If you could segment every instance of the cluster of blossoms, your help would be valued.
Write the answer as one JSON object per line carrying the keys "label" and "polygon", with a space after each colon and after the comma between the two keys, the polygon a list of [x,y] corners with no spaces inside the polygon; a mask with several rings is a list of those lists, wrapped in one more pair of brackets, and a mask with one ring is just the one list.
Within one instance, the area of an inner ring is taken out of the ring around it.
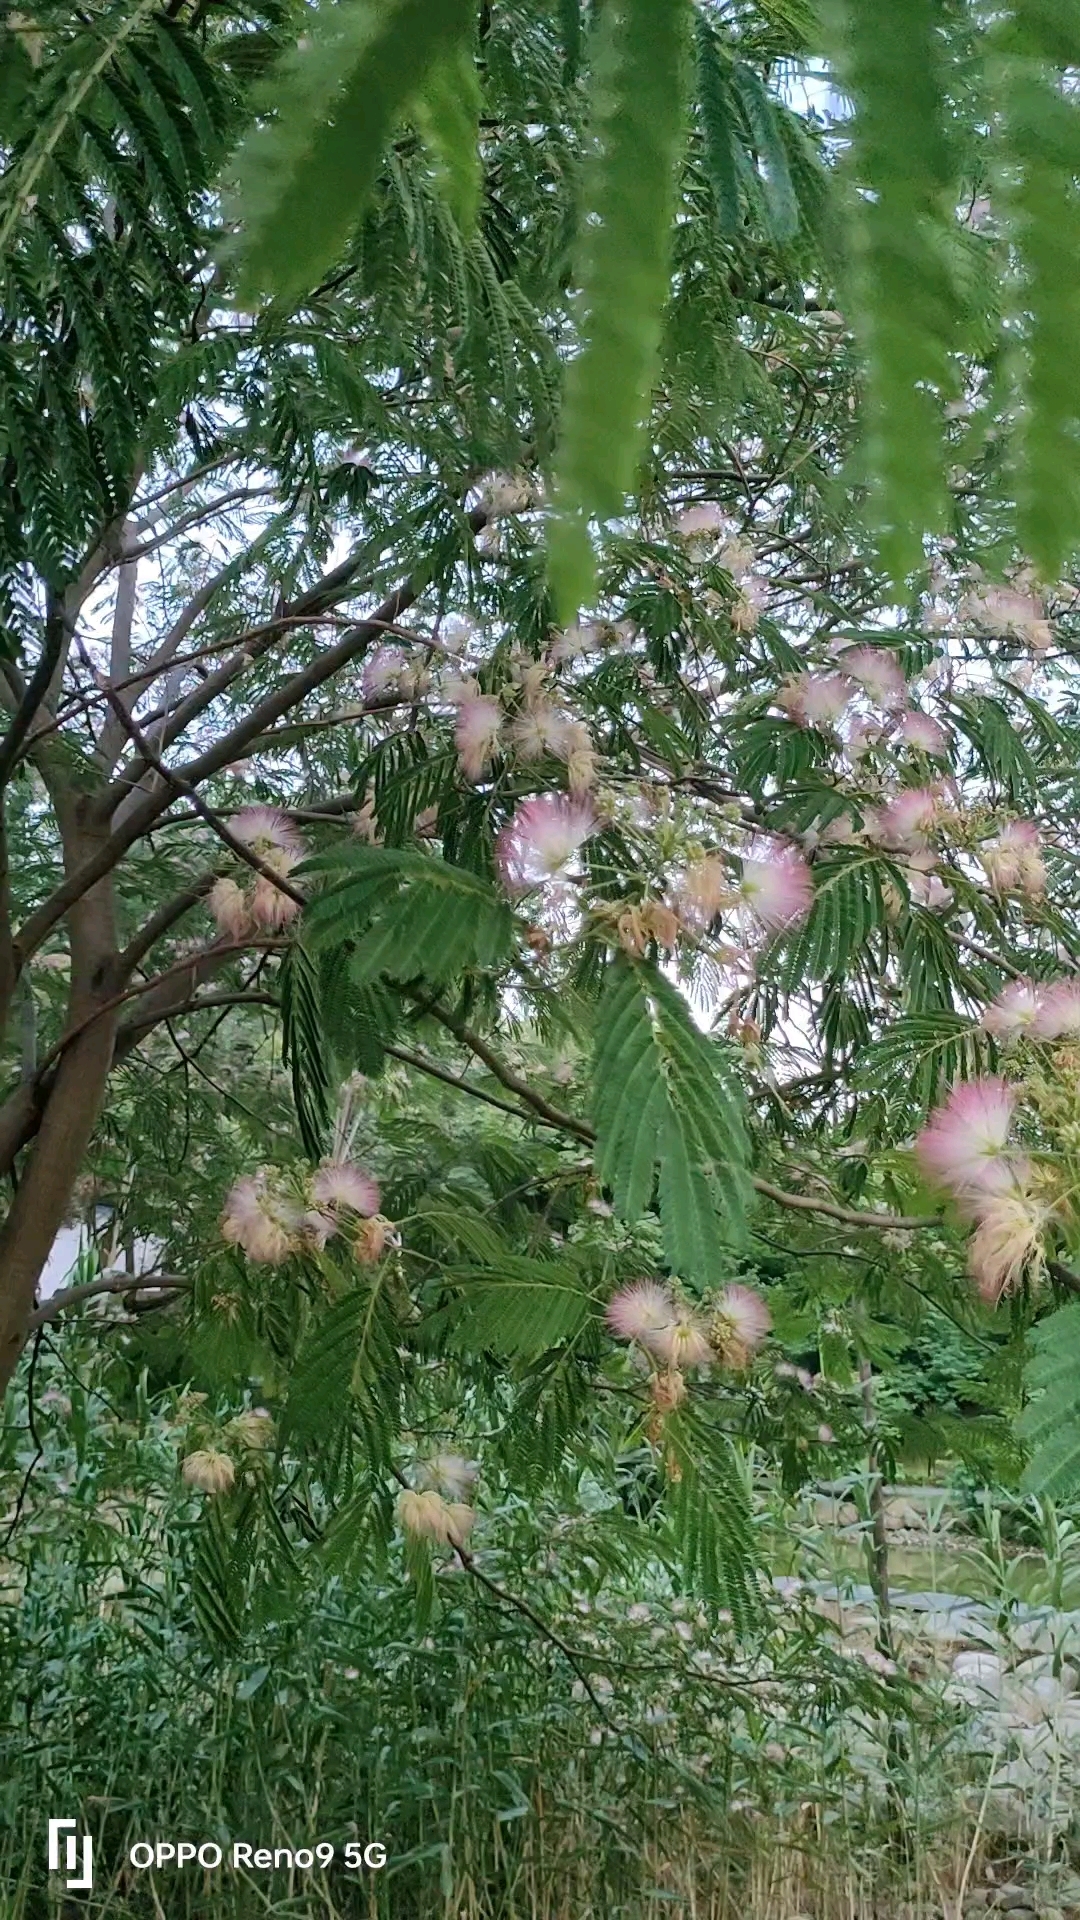
{"label": "cluster of blossoms", "polygon": [[1017,894],[1032,900],[1041,898],[1045,891],[1047,875],[1037,828],[1031,822],[1017,821],[1007,826],[994,841],[984,844],[977,853],[992,889],[1002,895]]}
{"label": "cluster of blossoms", "polygon": [[[253,875],[253,884],[243,887],[234,878],[222,877],[215,882],[207,901],[220,934],[232,941],[239,941],[259,931],[281,931],[299,912],[299,902],[276,885],[266,874]],[[302,838],[284,812],[269,806],[253,806],[236,813],[231,822],[231,832],[274,873],[286,879],[306,851]]]}
{"label": "cluster of blossoms", "polygon": [[455,711],[455,743],[462,775],[473,783],[485,778],[498,754],[510,750],[519,762],[534,763],[550,755],[566,763],[569,794],[578,799],[589,793],[596,782],[596,758],[588,727],[552,703],[546,683],[547,663],[531,661],[519,663],[516,677],[504,691],[518,702],[513,718],[507,720],[501,695],[483,693],[477,680],[469,676],[448,682],[442,690]]}
{"label": "cluster of blossoms", "polygon": [[508,824],[500,832],[496,845],[496,865],[505,890],[514,895],[523,894],[565,874],[582,846],[597,830],[598,819],[590,800],[551,792],[532,796],[520,804]]}
{"label": "cluster of blossoms", "polygon": [[965,597],[960,609],[962,616],[988,634],[1018,639],[1038,656],[1047,652],[1053,643],[1053,630],[1041,598],[1030,585],[979,586]]}
{"label": "cluster of blossoms", "polygon": [[413,1538],[455,1548],[463,1548],[476,1521],[475,1509],[469,1503],[478,1475],[476,1464],[457,1454],[440,1454],[417,1470],[419,1489],[405,1489],[397,1501],[398,1516],[404,1531]]}
{"label": "cluster of blossoms", "polygon": [[225,1241],[240,1248],[251,1262],[278,1266],[296,1253],[321,1249],[337,1234],[351,1228],[353,1251],[365,1264],[381,1258],[392,1224],[379,1215],[379,1189],[373,1178],[360,1166],[348,1161],[328,1161],[302,1181],[265,1167],[237,1181],[227,1198],[220,1225]]}
{"label": "cluster of blossoms", "polygon": [[239,1454],[251,1462],[252,1457],[264,1453],[274,1445],[276,1437],[274,1422],[268,1411],[261,1407],[245,1411],[230,1422],[225,1435],[232,1448],[231,1452],[212,1446],[197,1448],[185,1456],[181,1464],[181,1477],[185,1485],[212,1497],[231,1492],[236,1484],[237,1470],[235,1454]]}
{"label": "cluster of blossoms", "polygon": [[1060,979],[1046,984],[1019,979],[1010,983],[984,1012],[981,1024],[986,1032],[1003,1041],[1025,1036],[1037,1040],[1051,1042],[1067,1039],[1080,1039],[1080,982],[1075,979]]}
{"label": "cluster of blossoms", "polygon": [[1017,1287],[1025,1274],[1037,1273],[1044,1259],[1044,1237],[1052,1218],[1053,1209],[1040,1191],[1040,1175],[1030,1159],[1010,1142],[1017,1098],[1016,1091],[998,1077],[983,1077],[956,1086],[916,1140],[917,1157],[925,1173],[953,1196],[963,1214],[977,1224],[969,1244],[969,1270],[983,1298],[992,1304]]}
{"label": "cluster of blossoms", "polygon": [[[835,730],[842,719],[848,719],[847,748],[850,758],[857,760],[873,745],[899,743],[930,759],[947,759],[952,737],[947,726],[912,701],[912,691],[894,654],[889,649],[845,644],[839,654],[838,670],[823,672],[806,670],[789,676],[780,686],[774,704],[798,726],[826,731]],[[849,710],[860,695],[883,716],[879,721],[863,713],[850,714]]]}
{"label": "cluster of blossoms", "polygon": [[806,915],[813,902],[813,882],[809,866],[799,850],[781,840],[764,838],[754,842],[741,862],[741,878],[735,883],[728,864],[718,855],[708,855],[687,866],[674,888],[673,905],[680,921],[693,933],[706,932],[721,910],[744,907],[765,930],[773,932],[785,929]]}
{"label": "cluster of blossoms", "polygon": [[770,1332],[771,1320],[766,1302],[753,1289],[740,1285],[728,1286],[710,1306],[698,1311],[677,1298],[670,1287],[647,1278],[621,1289],[610,1301],[605,1319],[614,1335],[636,1346],[652,1363],[650,1386],[654,1415],[652,1438],[659,1438],[664,1416],[676,1410],[686,1398],[685,1371],[718,1364],[738,1371],[748,1366]]}
{"label": "cluster of blossoms", "polygon": [[675,531],[691,553],[704,554],[718,548],[715,556],[718,563],[731,577],[735,590],[735,597],[725,609],[735,632],[743,634],[753,633],[768,603],[769,584],[766,578],[756,571],[754,550],[736,535],[730,518],[718,502],[698,502],[682,510],[675,520]]}

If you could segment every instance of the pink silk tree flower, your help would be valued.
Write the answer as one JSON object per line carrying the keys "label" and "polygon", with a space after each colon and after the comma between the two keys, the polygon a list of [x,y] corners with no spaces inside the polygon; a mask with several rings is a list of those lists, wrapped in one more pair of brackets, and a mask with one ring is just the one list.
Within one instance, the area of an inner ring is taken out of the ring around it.
{"label": "pink silk tree flower", "polygon": [[903,715],[899,725],[899,733],[905,744],[931,757],[942,759],[947,758],[950,750],[950,735],[948,729],[932,716],[918,709],[911,709]]}
{"label": "pink silk tree flower", "polygon": [[676,1308],[673,1296],[667,1288],[652,1280],[644,1279],[633,1283],[617,1292],[609,1303],[605,1317],[609,1328],[620,1339],[638,1344],[653,1352],[655,1339],[669,1331],[676,1320]]}
{"label": "pink silk tree flower", "polygon": [[840,654],[839,661],[843,674],[856,681],[870,700],[877,706],[892,710],[903,705],[907,696],[907,684],[901,668],[894,654],[885,648],[856,647],[846,649]]}
{"label": "pink silk tree flower", "polygon": [[306,851],[303,837],[285,813],[278,808],[262,805],[255,805],[241,810],[232,817],[231,830],[235,837],[259,856],[273,862],[277,871],[288,872],[290,866]]}
{"label": "pink silk tree flower", "polygon": [[300,903],[260,873],[256,880],[251,902],[251,915],[257,926],[267,931],[280,931],[300,913]]}
{"label": "pink silk tree flower", "polygon": [[884,805],[877,817],[877,826],[880,837],[886,845],[899,849],[924,845],[928,834],[937,819],[941,804],[940,796],[931,789],[911,788],[897,794]]}
{"label": "pink silk tree flower", "polygon": [[1000,1191],[1015,1181],[1015,1167],[1007,1156],[1008,1137],[1015,1107],[1015,1092],[999,1077],[983,1077],[956,1085],[915,1141],[917,1156],[926,1175],[959,1197]]}
{"label": "pink silk tree flower", "polygon": [[843,674],[822,674],[804,672],[791,677],[783,683],[776,697],[776,703],[797,725],[828,729],[842,716],[854,694],[854,683]]}
{"label": "pink silk tree flower", "polygon": [[1080,1037],[1080,980],[1061,980],[1040,989],[1040,1003],[1032,1025],[1032,1033],[1039,1039],[1054,1041],[1059,1039]]}
{"label": "pink silk tree flower", "polygon": [[1041,851],[1038,831],[1032,822],[1016,821],[1006,827],[995,842],[984,844],[977,853],[992,888],[1001,894],[1018,893],[1030,899],[1040,898],[1045,891],[1046,871]]}
{"label": "pink silk tree flower", "polygon": [[238,1246],[250,1260],[257,1264],[280,1265],[299,1247],[303,1240],[304,1218],[302,1210],[274,1187],[265,1168],[255,1174],[243,1177],[235,1183],[227,1198],[221,1220],[221,1233],[226,1243]]}
{"label": "pink silk tree flower", "polygon": [[1017,980],[1009,983],[985,1010],[980,1023],[984,1031],[999,1039],[1009,1039],[1026,1032],[1034,1033],[1046,1000],[1046,989],[1028,980]]}
{"label": "pink silk tree flower", "polygon": [[487,771],[499,749],[503,715],[500,701],[495,697],[478,694],[461,702],[456,711],[455,740],[461,771],[472,782],[479,781]]}
{"label": "pink silk tree flower", "polygon": [[761,923],[770,930],[781,930],[806,915],[813,903],[813,882],[809,866],[797,850],[780,842],[763,842],[750,857],[744,859],[739,896]]}
{"label": "pink silk tree flower", "polygon": [[649,1351],[673,1370],[708,1366],[714,1358],[706,1326],[698,1317],[684,1309],[679,1309],[670,1325],[652,1336],[649,1343]]}
{"label": "pink silk tree flower", "polygon": [[377,700],[398,689],[401,677],[408,665],[408,657],[402,648],[383,646],[378,648],[365,660],[362,672],[362,691],[366,702]]}
{"label": "pink silk tree flower", "polygon": [[673,889],[673,905],[680,919],[692,932],[705,932],[724,906],[733,904],[737,897],[729,872],[723,860],[713,854],[690,864]]}
{"label": "pink silk tree flower", "polygon": [[219,932],[223,937],[236,941],[244,938],[252,929],[251,913],[246,895],[234,879],[223,876],[215,882],[208,895],[207,902]]}
{"label": "pink silk tree flower", "polygon": [[362,1167],[351,1161],[324,1162],[314,1173],[311,1190],[316,1207],[330,1207],[346,1209],[361,1216],[372,1216],[379,1212],[380,1196],[378,1184]]}
{"label": "pink silk tree flower", "polygon": [[717,1301],[709,1324],[709,1339],[714,1353],[721,1363],[735,1369],[745,1368],[764,1343],[771,1328],[771,1316],[766,1303],[759,1293],[746,1286],[735,1284],[726,1288]]}
{"label": "pink silk tree flower", "polygon": [[505,889],[512,893],[523,893],[562,873],[585,841],[597,830],[597,819],[591,803],[584,797],[575,798],[559,793],[543,793],[521,802],[508,826],[504,827],[496,842],[496,863]]}
{"label": "pink silk tree flower", "polygon": [[980,1213],[979,1223],[968,1245],[968,1267],[980,1294],[989,1304],[996,1305],[1003,1295],[1016,1289],[1026,1271],[1044,1258],[1043,1238],[1049,1219],[1049,1209],[1019,1189],[989,1197]]}

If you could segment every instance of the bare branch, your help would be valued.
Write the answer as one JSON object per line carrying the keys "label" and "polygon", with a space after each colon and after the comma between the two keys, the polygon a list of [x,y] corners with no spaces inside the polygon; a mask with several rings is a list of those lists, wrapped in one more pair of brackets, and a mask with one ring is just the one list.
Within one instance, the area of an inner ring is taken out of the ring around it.
{"label": "bare branch", "polygon": [[166,1305],[178,1292],[190,1290],[191,1282],[179,1276],[164,1274],[138,1274],[106,1275],[96,1280],[64,1290],[52,1296],[31,1314],[27,1329],[28,1335],[58,1319],[87,1300],[108,1295],[126,1294],[131,1295],[151,1291],[160,1292],[166,1297],[154,1304]]}

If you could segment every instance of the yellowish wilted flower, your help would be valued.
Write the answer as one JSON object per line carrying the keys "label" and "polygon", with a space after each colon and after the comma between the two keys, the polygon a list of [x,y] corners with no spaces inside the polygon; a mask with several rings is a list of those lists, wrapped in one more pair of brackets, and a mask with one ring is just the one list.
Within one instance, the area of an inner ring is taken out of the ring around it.
{"label": "yellowish wilted flower", "polygon": [[214,1497],[231,1491],[235,1485],[236,1471],[234,1463],[228,1455],[216,1449],[201,1449],[190,1454],[182,1462],[181,1475],[185,1485]]}

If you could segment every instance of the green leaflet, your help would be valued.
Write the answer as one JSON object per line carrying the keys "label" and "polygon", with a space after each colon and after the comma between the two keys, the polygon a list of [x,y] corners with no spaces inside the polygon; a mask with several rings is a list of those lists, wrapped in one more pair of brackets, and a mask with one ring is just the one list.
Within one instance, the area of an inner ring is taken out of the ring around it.
{"label": "green leaflet", "polygon": [[488,1349],[507,1357],[533,1359],[577,1334],[589,1313],[590,1299],[582,1269],[566,1261],[550,1261],[510,1255],[504,1257],[497,1272],[484,1269],[447,1269],[444,1279],[461,1294],[447,1313],[448,1343],[454,1350],[474,1353]]}
{"label": "green leaflet", "polygon": [[1018,1434],[1034,1449],[1021,1483],[1023,1491],[1056,1499],[1071,1498],[1080,1486],[1080,1303],[1071,1304],[1044,1318],[1031,1333],[1032,1354],[1025,1370],[1026,1391],[1036,1396],[1025,1409],[1018,1423]]}
{"label": "green leaflet", "polygon": [[324,1151],[329,1120],[329,1095],[330,1073],[326,1048],[319,971],[308,950],[296,941],[283,956],[280,973],[283,1063],[290,1068],[294,1104],[304,1149],[316,1161]]}
{"label": "green leaflet", "polygon": [[780,965],[780,981],[785,991],[795,991],[805,980],[820,980],[844,971],[875,929],[885,924],[886,917],[880,886],[882,861],[859,854],[818,863],[815,868],[815,896],[811,910],[801,928],[789,937]]}
{"label": "green leaflet", "polygon": [[1017,483],[1019,532],[1022,543],[1046,578],[1053,578],[1080,536],[1080,387],[1075,348],[1080,322],[1080,287],[1075,266],[1080,250],[1080,195],[1075,184],[1080,167],[1080,110],[1059,91],[1060,77],[1032,60],[1011,61],[1002,90],[1005,110],[1004,136],[1009,160],[1007,202],[1027,281],[1021,296],[1027,348],[1027,404],[1020,427]]}
{"label": "green leaflet", "polygon": [[421,976],[439,985],[469,968],[492,966],[509,950],[514,922],[510,908],[484,879],[435,857],[402,850],[354,845],[306,862],[303,871],[343,876],[336,885],[315,897],[305,912],[305,934],[316,948],[364,935],[353,956],[350,973],[356,985],[368,985],[382,976],[404,982]]}
{"label": "green leaflet", "polygon": [[608,0],[600,17],[594,84],[593,155],[587,178],[579,271],[582,346],[567,375],[555,485],[557,516],[552,528],[550,557],[553,586],[562,617],[570,620],[592,597],[593,566],[589,518],[618,515],[633,480],[659,347],[668,278],[677,158],[683,121],[682,67],[691,11],[690,0]]}
{"label": "green leaflet", "polygon": [[948,260],[949,232],[946,223],[951,171],[945,128],[944,0],[845,0],[842,70],[857,106],[852,160],[858,186],[861,246],[857,272],[859,317],[869,364],[868,439],[882,558],[897,581],[922,563],[922,532],[943,522],[945,497],[940,397],[951,385],[950,353],[958,346],[958,307]]}
{"label": "green leaflet", "polygon": [[749,1150],[741,1090],[721,1048],[696,1029],[679,994],[655,968],[621,958],[613,963],[598,1016],[593,1082],[593,1113],[597,1131],[596,1174],[612,1190],[616,1209],[629,1221],[639,1218],[651,1201],[656,1164],[659,1160],[659,1203],[667,1258],[675,1273],[705,1288],[725,1278],[732,1242],[742,1237],[747,1199]]}
{"label": "green leaflet", "polygon": [[237,189],[230,216],[241,225],[238,298],[251,304],[267,293],[292,301],[309,291],[342,250],[360,217],[394,126],[437,66],[471,33],[475,11],[469,0],[343,0],[330,7],[323,1],[298,45],[276,69],[267,101],[273,116],[250,133],[236,159]]}
{"label": "green leaflet", "polygon": [[715,198],[721,231],[728,234],[737,233],[741,220],[741,208],[736,160],[733,103],[731,95],[731,60],[706,13],[695,14],[695,45],[698,106],[703,133],[706,168]]}
{"label": "green leaflet", "polygon": [[463,233],[475,227],[480,205],[482,185],[478,124],[482,101],[481,91],[471,46],[462,41],[436,62],[413,106],[412,115],[434,159],[444,198]]}
{"label": "green leaflet", "polygon": [[761,1613],[754,1577],[757,1563],[750,1501],[745,1478],[730,1438],[714,1423],[687,1407],[665,1421],[664,1441],[670,1482],[668,1500],[672,1531],[688,1586],[713,1610],[724,1608],[731,1613],[736,1632],[745,1636]]}

